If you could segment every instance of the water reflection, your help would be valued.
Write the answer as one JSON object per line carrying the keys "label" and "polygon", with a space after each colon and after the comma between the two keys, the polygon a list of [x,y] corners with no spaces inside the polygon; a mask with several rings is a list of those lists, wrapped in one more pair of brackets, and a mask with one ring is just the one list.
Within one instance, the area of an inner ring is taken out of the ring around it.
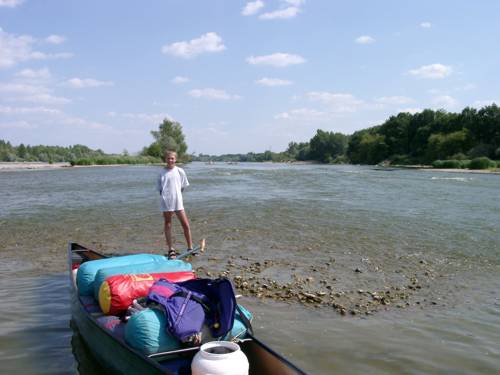
{"label": "water reflection", "polygon": [[76,325],[72,319],[70,322],[70,326],[73,332],[72,336],[71,341],[72,352],[75,359],[78,372],[78,374],[83,375],[104,375],[109,374],[109,370],[108,370],[101,366],[93,354],[91,350],[87,345],[80,334]]}

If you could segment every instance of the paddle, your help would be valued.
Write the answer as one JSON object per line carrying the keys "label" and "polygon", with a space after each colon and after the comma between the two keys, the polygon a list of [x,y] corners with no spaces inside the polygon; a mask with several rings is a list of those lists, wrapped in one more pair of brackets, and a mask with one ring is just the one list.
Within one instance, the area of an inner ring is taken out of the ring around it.
{"label": "paddle", "polygon": [[177,259],[182,259],[189,256],[194,255],[200,252],[203,253],[205,250],[206,243],[205,239],[202,239],[199,246],[195,246],[194,248],[179,255],[174,258]]}

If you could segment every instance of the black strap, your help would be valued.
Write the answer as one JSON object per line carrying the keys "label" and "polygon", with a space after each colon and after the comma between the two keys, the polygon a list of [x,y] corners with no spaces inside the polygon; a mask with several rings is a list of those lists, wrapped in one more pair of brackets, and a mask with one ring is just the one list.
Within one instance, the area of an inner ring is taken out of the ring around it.
{"label": "black strap", "polygon": [[251,323],[242,310],[239,306],[240,305],[236,304],[236,310],[238,311],[242,321],[246,328],[248,333],[250,333],[253,337],[253,329]]}

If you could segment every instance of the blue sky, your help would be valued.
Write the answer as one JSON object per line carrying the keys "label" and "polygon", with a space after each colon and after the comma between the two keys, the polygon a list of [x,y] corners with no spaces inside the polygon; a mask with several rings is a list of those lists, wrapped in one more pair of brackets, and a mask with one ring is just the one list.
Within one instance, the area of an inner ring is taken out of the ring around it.
{"label": "blue sky", "polygon": [[500,1],[438,0],[403,1],[399,0],[358,1],[314,0],[160,0],[150,1],[0,0],[0,138],[18,144],[70,145],[79,143],[108,152],[136,152],[152,142],[151,132],[165,117],[182,123],[189,152],[210,154],[283,151],[290,141],[307,141],[320,129],[348,134],[381,123],[391,115],[403,111],[415,112],[427,108],[460,111],[467,106],[481,107],[500,100],[500,21]]}

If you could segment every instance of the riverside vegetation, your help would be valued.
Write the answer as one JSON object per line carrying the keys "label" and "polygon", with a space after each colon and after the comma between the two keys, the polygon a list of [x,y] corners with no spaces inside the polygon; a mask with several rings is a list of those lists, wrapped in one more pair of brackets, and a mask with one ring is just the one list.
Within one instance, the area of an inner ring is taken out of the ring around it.
{"label": "riverside vegetation", "polygon": [[383,124],[358,131],[350,135],[318,129],[309,142],[290,142],[286,151],[277,153],[268,150],[262,153],[211,155],[201,154],[197,156],[187,154],[187,144],[180,124],[166,119],[159,126],[158,131],[151,131],[154,141],[137,155],[131,157],[126,150],[121,154],[108,155],[101,150],[92,150],[86,146],[78,145],[68,147],[48,146],[26,146],[22,144],[16,147],[0,139],[0,161],[24,161],[69,162],[73,165],[136,164],[159,163],[165,150],[170,149],[177,150],[180,162],[195,161],[258,162],[314,161],[322,163],[380,164],[387,165],[430,165],[437,168],[500,169],[500,108],[495,104],[478,109],[468,107],[457,113],[427,109],[414,114],[403,112],[389,118]]}
{"label": "riverside vegetation", "polygon": [[429,109],[413,114],[402,112],[386,120],[383,124],[355,132],[351,135],[320,130],[307,142],[290,142],[285,152],[275,153],[268,151],[261,154],[250,153],[243,155],[237,154],[214,156],[200,154],[195,160],[208,161],[314,161],[322,163],[336,163],[400,165],[431,165],[436,168],[456,168],[485,169],[500,168],[500,115],[500,108],[495,104],[478,109],[467,107],[459,113],[452,113],[441,110],[436,111]]}

